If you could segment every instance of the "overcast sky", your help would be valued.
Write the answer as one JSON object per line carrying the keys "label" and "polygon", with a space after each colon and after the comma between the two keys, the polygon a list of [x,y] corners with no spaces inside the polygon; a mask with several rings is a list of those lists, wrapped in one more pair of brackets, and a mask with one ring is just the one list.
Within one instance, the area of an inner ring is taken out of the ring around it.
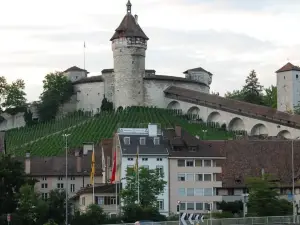
{"label": "overcast sky", "polygon": [[[149,38],[146,62],[146,69],[156,69],[157,74],[179,76],[183,76],[182,72],[189,68],[200,67],[214,73],[211,91],[217,91],[221,94],[241,87],[250,70],[255,69],[262,84],[266,86],[276,83],[276,76],[274,72],[289,61],[300,66],[300,0],[294,0],[132,0],[132,13],[139,15],[139,23]],[[83,67],[83,43],[86,42],[86,69],[93,75],[99,75],[102,69],[112,68],[113,62],[110,39],[126,12],[126,0],[12,0],[2,2],[0,18],[0,75],[6,76],[9,81],[19,78],[25,79],[28,101],[37,100],[42,88],[42,81],[46,73],[57,70],[64,70],[74,65]]]}

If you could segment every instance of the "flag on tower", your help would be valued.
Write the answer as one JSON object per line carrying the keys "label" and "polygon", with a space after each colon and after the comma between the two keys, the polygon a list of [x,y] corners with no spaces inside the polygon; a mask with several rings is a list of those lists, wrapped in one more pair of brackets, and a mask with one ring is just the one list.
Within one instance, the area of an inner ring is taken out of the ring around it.
{"label": "flag on tower", "polygon": [[138,161],[139,157],[139,144],[137,147],[136,160],[134,168],[135,173],[137,174],[139,169],[139,165]]}
{"label": "flag on tower", "polygon": [[91,184],[94,184],[95,168],[95,154],[93,149],[92,155],[91,168],[90,180],[91,178]]}
{"label": "flag on tower", "polygon": [[112,184],[112,183],[116,181],[116,150],[114,153],[113,165],[111,179],[110,183]]}

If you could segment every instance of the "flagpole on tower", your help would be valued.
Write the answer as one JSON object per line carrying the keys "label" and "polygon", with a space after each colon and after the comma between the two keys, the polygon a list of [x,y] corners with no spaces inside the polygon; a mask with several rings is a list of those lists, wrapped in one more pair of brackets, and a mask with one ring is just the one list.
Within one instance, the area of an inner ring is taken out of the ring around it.
{"label": "flagpole on tower", "polygon": [[85,51],[86,47],[85,40],[84,42],[84,71],[85,69]]}
{"label": "flagpole on tower", "polygon": [[136,162],[137,166],[136,164],[137,170],[137,188],[138,194],[137,192],[138,196],[137,196],[138,198],[138,204],[140,204],[140,190],[139,175],[139,161],[138,163],[139,157],[139,144],[137,147],[137,158]]}

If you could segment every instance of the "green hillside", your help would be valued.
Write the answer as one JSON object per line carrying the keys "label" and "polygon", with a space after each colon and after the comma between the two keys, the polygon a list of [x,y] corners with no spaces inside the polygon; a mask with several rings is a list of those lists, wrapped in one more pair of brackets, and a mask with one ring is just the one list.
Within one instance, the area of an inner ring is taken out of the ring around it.
{"label": "green hillside", "polygon": [[194,135],[198,135],[201,139],[218,140],[232,138],[234,134],[220,129],[218,125],[208,126],[204,123],[190,123],[186,115],[182,115],[179,110],[174,110],[140,107],[130,107],[120,112],[104,112],[94,116],[81,115],[77,113],[71,116],[45,124],[40,124],[30,127],[26,127],[7,131],[6,135],[7,145],[6,143],[7,152],[19,156],[24,156],[26,152],[30,152],[34,156],[54,156],[64,154],[64,140],[62,134],[67,133],[71,134],[69,137],[69,149],[79,148],[85,142],[91,142],[98,143],[105,138],[111,138],[116,129],[122,127],[132,128],[137,127],[146,127],[148,123],[156,123],[160,124],[161,128],[171,128],[178,124]]}

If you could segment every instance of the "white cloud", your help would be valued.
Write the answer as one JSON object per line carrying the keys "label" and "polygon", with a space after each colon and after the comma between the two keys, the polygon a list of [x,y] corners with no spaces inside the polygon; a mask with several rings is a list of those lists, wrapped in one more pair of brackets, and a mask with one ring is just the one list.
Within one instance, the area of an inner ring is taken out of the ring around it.
{"label": "white cloud", "polygon": [[[133,13],[139,14],[139,23],[150,38],[148,47],[146,63],[147,68],[156,69],[158,74],[167,74],[181,76],[183,71],[187,69],[200,66],[214,73],[212,89],[221,93],[240,87],[244,82],[246,76],[252,69],[256,69],[262,83],[267,86],[275,83],[275,71],[289,60],[294,63],[300,64],[300,55],[298,50],[300,45],[300,32],[298,28],[300,19],[300,2],[296,0],[254,0],[250,1],[232,0],[131,0],[133,5]],[[63,70],[73,65],[83,66],[83,42],[86,41],[86,68],[95,75],[105,68],[112,68],[113,62],[109,39],[125,14],[127,0],[102,1],[96,0],[26,0],[3,1],[0,17],[0,75],[4,75],[10,80],[21,78],[25,79],[27,86],[28,100],[34,100],[38,98],[42,86],[41,82],[46,73],[56,70]]]}

